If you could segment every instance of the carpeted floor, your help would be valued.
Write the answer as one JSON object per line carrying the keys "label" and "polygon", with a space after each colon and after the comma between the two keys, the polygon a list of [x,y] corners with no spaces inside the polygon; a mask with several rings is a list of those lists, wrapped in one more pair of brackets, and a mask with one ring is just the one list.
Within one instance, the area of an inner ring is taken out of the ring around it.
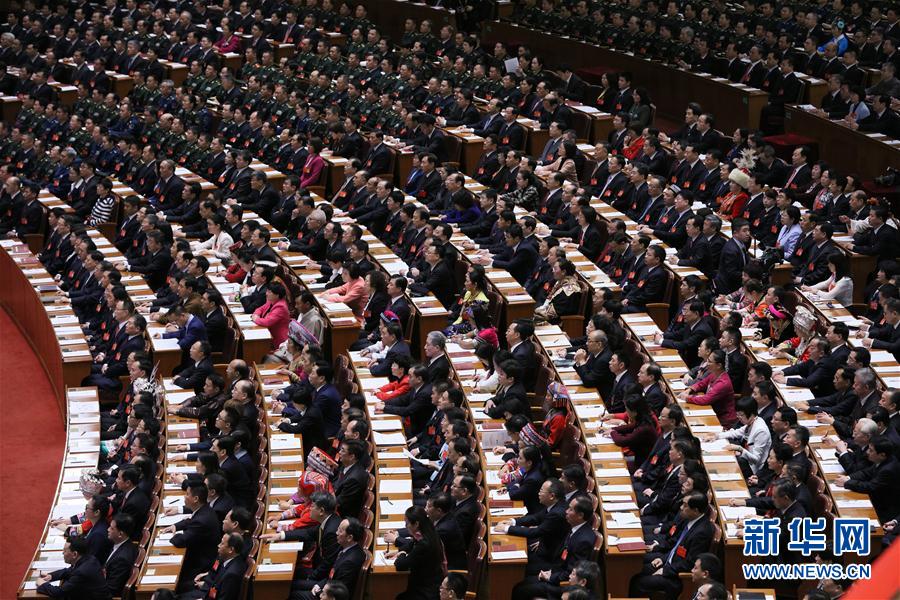
{"label": "carpeted floor", "polygon": [[59,478],[65,442],[65,428],[45,372],[22,333],[4,310],[0,307],[0,499],[0,520],[3,530],[0,540],[0,555],[4,560],[4,566],[0,571],[0,598],[14,598],[27,566],[30,562],[47,519]]}

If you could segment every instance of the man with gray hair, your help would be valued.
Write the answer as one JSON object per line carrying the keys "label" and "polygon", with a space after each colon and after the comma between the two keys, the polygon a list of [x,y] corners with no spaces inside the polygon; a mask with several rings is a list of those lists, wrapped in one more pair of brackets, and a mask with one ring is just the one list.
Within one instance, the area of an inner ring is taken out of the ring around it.
{"label": "man with gray hair", "polygon": [[450,370],[450,364],[448,359],[445,354],[447,338],[441,331],[433,331],[428,333],[424,346],[424,354],[426,358],[425,365],[429,375],[429,381],[440,381],[448,378]]}
{"label": "man with gray hair", "polygon": [[279,248],[283,250],[288,249],[292,252],[300,252],[308,256],[311,260],[319,262],[325,260],[328,246],[328,242],[325,238],[325,232],[324,228],[327,218],[323,210],[319,209],[315,209],[311,211],[306,220],[307,230],[302,236],[289,242],[284,241],[279,243]]}
{"label": "man with gray hair", "polygon": [[180,177],[175,174],[176,164],[171,160],[166,159],[159,163],[159,179],[154,187],[152,195],[148,199],[151,205],[158,210],[165,210],[174,207],[182,202],[182,194],[184,186],[184,182]]}
{"label": "man with gray hair", "polygon": [[833,446],[839,461],[845,472],[852,477],[857,472],[873,465],[867,458],[867,448],[871,440],[878,435],[878,427],[874,420],[864,417],[857,421],[853,429],[852,440],[849,444],[843,440],[832,442],[828,441],[825,445]]}

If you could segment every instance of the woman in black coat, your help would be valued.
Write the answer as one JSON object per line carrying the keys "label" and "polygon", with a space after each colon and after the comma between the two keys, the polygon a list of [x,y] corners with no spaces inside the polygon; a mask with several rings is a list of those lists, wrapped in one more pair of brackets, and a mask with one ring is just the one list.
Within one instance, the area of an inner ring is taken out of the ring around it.
{"label": "woman in black coat", "polygon": [[423,507],[413,506],[405,512],[405,525],[413,539],[412,546],[406,551],[400,551],[393,554],[397,571],[409,571],[407,590],[397,596],[397,600],[433,600],[439,598],[439,589],[446,572],[446,562],[441,542],[433,524],[429,519]]}

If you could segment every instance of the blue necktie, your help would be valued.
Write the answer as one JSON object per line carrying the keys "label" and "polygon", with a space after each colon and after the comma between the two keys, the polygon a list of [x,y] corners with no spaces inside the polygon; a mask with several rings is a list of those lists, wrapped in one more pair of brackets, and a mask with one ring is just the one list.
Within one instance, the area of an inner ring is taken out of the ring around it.
{"label": "blue necktie", "polygon": [[688,523],[686,523],[679,536],[674,546],[667,556],[665,564],[670,564],[679,546],[686,536],[689,529],[688,527]]}

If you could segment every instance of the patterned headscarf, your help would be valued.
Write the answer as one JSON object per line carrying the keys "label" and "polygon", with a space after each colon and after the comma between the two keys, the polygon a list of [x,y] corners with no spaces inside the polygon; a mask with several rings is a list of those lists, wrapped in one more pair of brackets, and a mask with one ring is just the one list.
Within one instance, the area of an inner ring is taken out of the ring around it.
{"label": "patterned headscarf", "polygon": [[313,493],[320,492],[324,492],[333,493],[333,488],[329,479],[320,473],[313,471],[307,470],[301,473],[298,483],[298,491],[293,494],[292,499],[295,503],[301,503],[306,501]]}

